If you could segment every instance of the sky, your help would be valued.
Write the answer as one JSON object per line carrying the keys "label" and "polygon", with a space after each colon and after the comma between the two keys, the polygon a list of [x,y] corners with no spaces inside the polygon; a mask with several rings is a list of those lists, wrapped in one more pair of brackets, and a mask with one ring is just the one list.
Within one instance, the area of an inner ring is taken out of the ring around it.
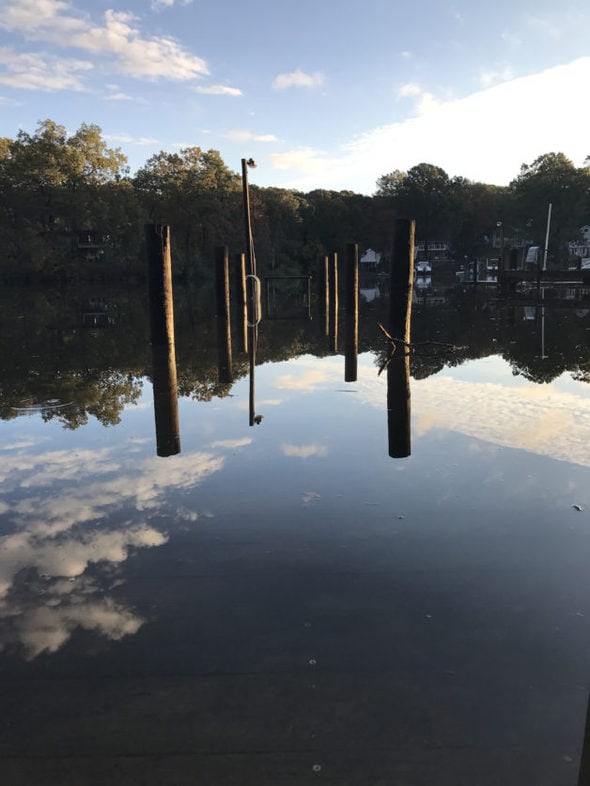
{"label": "sky", "polygon": [[590,153],[587,87],[590,82],[590,3],[586,0],[497,0],[494,4],[463,0],[415,0],[401,4],[388,0],[298,0],[297,4],[275,0],[0,0],[0,136],[14,138],[20,129],[33,133],[39,121],[50,118],[74,133],[81,123],[97,123],[110,147],[118,147],[126,154],[132,174],[160,149],[171,153],[188,146],[219,150],[230,169],[239,172],[241,158],[254,158],[259,167],[249,175],[253,184],[308,190],[321,188],[374,194],[379,176],[424,162],[440,166],[450,175],[504,186],[542,153],[563,152],[579,167]]}

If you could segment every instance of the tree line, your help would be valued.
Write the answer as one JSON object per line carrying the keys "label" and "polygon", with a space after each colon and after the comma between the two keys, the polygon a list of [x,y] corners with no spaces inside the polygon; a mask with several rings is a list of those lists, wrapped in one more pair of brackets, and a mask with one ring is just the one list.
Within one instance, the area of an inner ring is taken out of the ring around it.
{"label": "tree line", "polygon": [[[164,223],[172,225],[175,273],[189,279],[210,275],[214,246],[224,244],[233,252],[244,251],[241,178],[224,163],[218,151],[192,146],[173,153],[162,151],[150,157],[134,175],[130,174],[127,159],[119,149],[109,148],[98,125],[84,124],[73,134],[52,120],[43,120],[32,133],[21,130],[14,139],[0,137],[0,276],[5,280],[142,276],[144,223]],[[396,169],[378,178],[374,195],[319,189],[305,193],[294,190],[251,186],[251,209],[260,270],[287,272],[309,272],[321,255],[341,249],[345,242],[357,241],[362,250],[369,248],[388,254],[394,217],[416,218],[418,239],[448,240],[458,259],[475,254],[501,220],[506,236],[543,243],[548,202],[553,204],[552,256],[559,261],[566,253],[567,241],[579,239],[581,226],[590,223],[590,161],[578,168],[562,153],[548,153],[521,167],[520,172],[506,188],[450,176],[437,165],[421,163],[405,172]]]}

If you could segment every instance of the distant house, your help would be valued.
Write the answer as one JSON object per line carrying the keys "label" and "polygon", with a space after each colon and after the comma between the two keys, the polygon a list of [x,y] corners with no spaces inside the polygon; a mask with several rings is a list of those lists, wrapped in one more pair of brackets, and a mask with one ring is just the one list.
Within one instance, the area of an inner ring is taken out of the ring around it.
{"label": "distant house", "polygon": [[420,240],[415,242],[415,260],[442,261],[447,261],[450,259],[451,245],[447,240]]}
{"label": "distant house", "polygon": [[381,261],[381,254],[371,249],[367,249],[367,251],[361,257],[359,261],[359,265],[362,270],[374,270]]}
{"label": "distant house", "polygon": [[93,230],[84,230],[76,232],[76,251],[88,260],[96,260],[101,258],[105,252],[105,247],[108,240],[108,236],[101,232]]}
{"label": "distant house", "polygon": [[581,259],[590,259],[590,225],[586,225],[580,228],[580,233],[582,237],[580,240],[572,241],[568,242],[568,252],[571,257],[578,257]]}

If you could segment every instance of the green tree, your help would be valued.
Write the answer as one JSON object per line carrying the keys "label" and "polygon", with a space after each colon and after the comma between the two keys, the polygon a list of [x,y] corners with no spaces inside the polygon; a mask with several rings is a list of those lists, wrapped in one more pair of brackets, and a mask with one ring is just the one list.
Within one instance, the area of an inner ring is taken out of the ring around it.
{"label": "green tree", "polygon": [[187,147],[176,153],[160,152],[151,157],[135,175],[134,184],[151,221],[171,225],[177,245],[177,253],[181,256],[186,270],[190,273],[194,266],[201,267],[212,260],[212,252],[215,245],[230,245],[236,242],[241,210],[240,189],[240,178],[225,165],[218,151],[214,150],[204,151],[199,147]]}
{"label": "green tree", "polygon": [[511,209],[515,219],[519,224],[529,227],[532,239],[540,245],[544,242],[549,204],[552,203],[552,215],[549,251],[551,255],[558,259],[566,256],[567,242],[577,237],[581,226],[589,221],[590,213],[590,168],[576,168],[572,161],[562,153],[548,153],[538,157],[531,165],[523,164],[519,175],[510,184]]}
{"label": "green tree", "polygon": [[77,232],[92,229],[106,234],[108,227],[97,225],[96,220],[105,209],[104,201],[113,202],[113,186],[122,182],[127,172],[125,156],[117,149],[110,149],[103,139],[99,126],[83,124],[73,135],[68,136],[64,127],[51,120],[46,120],[39,123],[33,135],[21,129],[15,140],[3,139],[0,146],[0,231],[9,256],[27,269],[43,273],[51,272],[52,267],[62,264],[74,246]]}

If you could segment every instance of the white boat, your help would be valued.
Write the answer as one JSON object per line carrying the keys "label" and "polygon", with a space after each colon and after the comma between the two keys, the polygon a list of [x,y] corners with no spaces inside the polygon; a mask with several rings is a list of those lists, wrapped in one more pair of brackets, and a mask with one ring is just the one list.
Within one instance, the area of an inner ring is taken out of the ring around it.
{"label": "white boat", "polygon": [[432,270],[430,263],[426,260],[422,260],[415,263],[414,271],[416,276],[423,276],[431,274]]}

